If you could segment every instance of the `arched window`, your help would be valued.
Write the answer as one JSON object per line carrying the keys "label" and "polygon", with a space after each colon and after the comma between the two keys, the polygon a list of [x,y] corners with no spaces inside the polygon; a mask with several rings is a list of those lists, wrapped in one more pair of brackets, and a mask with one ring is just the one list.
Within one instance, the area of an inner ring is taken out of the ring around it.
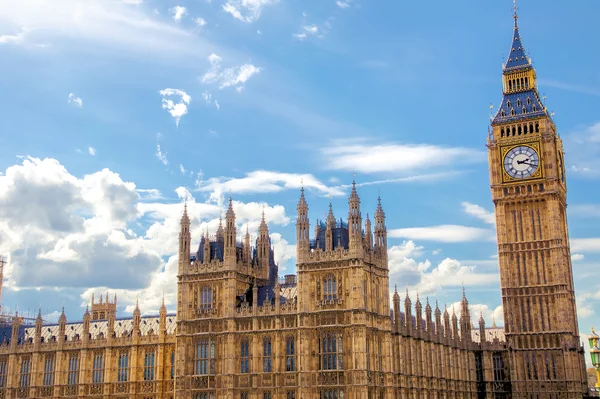
{"label": "arched window", "polygon": [[263,340],[263,372],[272,372],[272,345],[271,338],[266,336]]}
{"label": "arched window", "polygon": [[196,350],[196,375],[213,375],[215,372],[215,342],[211,338],[206,340],[202,340],[197,343]]}
{"label": "arched window", "polygon": [[521,100],[519,99],[517,99],[517,106],[521,106]]}
{"label": "arched window", "polygon": [[145,354],[143,375],[143,379],[146,381],[150,381],[154,380],[155,370],[155,354],[154,350],[148,350]]}
{"label": "arched window", "polygon": [[539,123],[536,123],[535,126],[535,131],[538,132],[539,132]]}
{"label": "arched window", "polygon": [[286,371],[295,371],[295,339],[292,335],[286,339]]}
{"label": "arched window", "polygon": [[515,113],[514,109],[511,109],[510,115],[513,116],[515,115]]}
{"label": "arched window", "polygon": [[118,369],[117,378],[118,382],[128,382],[129,360],[128,352],[124,352],[119,354],[118,363]]}
{"label": "arched window", "polygon": [[523,106],[522,111],[523,114],[527,113],[527,111],[526,107],[524,107]]}
{"label": "arched window", "polygon": [[325,278],[324,283],[324,300],[327,300],[332,301],[337,299],[337,284],[335,276],[332,273]]}
{"label": "arched window", "polygon": [[340,333],[327,332],[322,335],[320,341],[320,370],[343,370],[343,357],[342,334]]}
{"label": "arched window", "polygon": [[504,137],[505,133],[505,131],[503,127],[501,130],[501,137]]}
{"label": "arched window", "polygon": [[171,379],[174,379],[175,371],[175,351],[172,351],[171,354]]}
{"label": "arched window", "polygon": [[213,295],[212,288],[210,287],[202,287],[201,291],[200,308],[200,309],[205,310],[210,309],[212,308],[213,300]]}

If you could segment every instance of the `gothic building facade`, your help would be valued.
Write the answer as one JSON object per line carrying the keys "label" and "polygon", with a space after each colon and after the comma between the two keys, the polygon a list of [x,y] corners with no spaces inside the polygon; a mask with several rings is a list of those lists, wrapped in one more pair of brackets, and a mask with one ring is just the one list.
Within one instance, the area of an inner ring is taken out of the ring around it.
{"label": "gothic building facade", "polygon": [[44,324],[40,313],[34,325],[28,325],[17,314],[8,326],[0,328],[3,338],[0,348],[0,398],[37,398],[242,399],[543,398],[581,398],[586,391],[586,375],[582,347],[579,342],[566,218],[566,186],[562,145],[554,124],[538,95],[535,72],[523,49],[515,17],[513,44],[503,72],[504,96],[488,137],[489,161],[492,195],[496,209],[499,261],[506,327],[487,327],[481,316],[475,328],[464,289],[458,313],[431,301],[390,292],[386,218],[380,198],[372,221],[363,215],[359,196],[354,183],[348,201],[347,219],[337,218],[330,204],[328,217],[311,227],[308,204],[302,189],[297,207],[296,234],[297,275],[280,281],[264,213],[254,244],[247,231],[240,243],[231,199],[223,222],[214,235],[204,234],[196,250],[192,249],[191,222],[185,207],[181,220],[179,240],[176,314],[168,314],[163,302],[158,315],[143,317],[137,305],[132,318],[116,318],[117,298],[93,299],[81,322],[67,322],[64,310],[57,324]]}

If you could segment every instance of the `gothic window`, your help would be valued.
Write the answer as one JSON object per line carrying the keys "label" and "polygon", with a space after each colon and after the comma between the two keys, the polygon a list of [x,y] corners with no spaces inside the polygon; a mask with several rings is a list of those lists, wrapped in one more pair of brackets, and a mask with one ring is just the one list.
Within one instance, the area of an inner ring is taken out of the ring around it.
{"label": "gothic window", "polygon": [[271,338],[266,336],[263,340],[263,372],[272,372],[272,347]]}
{"label": "gothic window", "polygon": [[494,381],[505,381],[504,366],[503,360],[501,352],[493,352],[493,363]]}
{"label": "gothic window", "polygon": [[527,111],[526,107],[523,107],[522,109],[522,113],[525,114],[527,113]]}
{"label": "gothic window", "polygon": [[264,392],[263,395],[263,399],[272,399],[272,393],[270,392]]}
{"label": "gothic window", "polygon": [[506,114],[504,110],[501,112],[501,116],[504,117],[506,116]]}
{"label": "gothic window", "polygon": [[286,399],[296,399],[296,392],[294,391],[287,391],[286,395]]}
{"label": "gothic window", "polygon": [[212,308],[213,300],[213,295],[212,288],[210,287],[202,287],[201,291],[200,308],[203,310],[207,310]]}
{"label": "gothic window", "polygon": [[476,378],[476,379],[478,383],[484,382],[484,376],[483,361],[482,356],[483,356],[482,352],[476,352],[475,355]]}
{"label": "gothic window", "polygon": [[324,283],[324,300],[326,300],[333,301],[337,299],[337,285],[335,276],[332,274],[330,274],[325,278]]}
{"label": "gothic window", "polygon": [[515,113],[514,109],[511,109],[510,115],[513,116],[515,115]]}
{"label": "gothic window", "polygon": [[521,106],[521,101],[519,98],[517,101],[517,106]]}
{"label": "gothic window", "polygon": [[45,359],[44,365],[43,384],[45,386],[49,386],[53,385],[54,362],[54,358],[52,355],[48,355]]}
{"label": "gothic window", "polygon": [[117,377],[118,382],[127,382],[128,380],[129,362],[129,354],[126,352],[124,352],[119,354],[118,363],[118,373]]}
{"label": "gothic window", "polygon": [[538,111],[537,110],[537,109],[536,105],[533,105],[532,110],[534,112]]}
{"label": "gothic window", "polygon": [[511,104],[510,100],[506,102],[508,103],[506,104],[507,108],[511,108]]}
{"label": "gothic window", "polygon": [[144,379],[145,381],[149,381],[154,380],[155,368],[155,354],[154,350],[149,350],[145,352],[144,365]]}
{"label": "gothic window", "polygon": [[103,355],[100,353],[95,353],[93,359],[93,366],[92,379],[92,383],[97,384],[102,383],[103,381]]}
{"label": "gothic window", "polygon": [[174,379],[175,371],[175,351],[172,351],[171,354],[171,379]]}
{"label": "gothic window", "polygon": [[529,88],[529,84],[528,77],[525,77],[525,88],[527,89]]}
{"label": "gothic window", "polygon": [[529,106],[531,103],[531,99],[528,97],[526,101]]}
{"label": "gothic window", "polygon": [[209,339],[197,342],[196,355],[196,375],[210,375],[214,374],[215,362],[215,345],[214,340]]}
{"label": "gothic window", "polygon": [[31,362],[30,358],[23,358],[21,361],[20,374],[19,383],[19,387],[28,387],[29,385],[30,378]]}
{"label": "gothic window", "polygon": [[8,359],[4,358],[0,360],[0,388],[2,388],[6,386],[7,366],[7,360]]}
{"label": "gothic window", "polygon": [[241,392],[240,397],[240,399],[249,399],[249,393],[247,392]]}
{"label": "gothic window", "polygon": [[539,123],[536,123],[535,126],[535,131],[538,132],[539,132]]}
{"label": "gothic window", "polygon": [[344,393],[342,390],[336,389],[325,389],[327,390],[322,390],[320,393],[320,399],[344,399]]}
{"label": "gothic window", "polygon": [[78,384],[79,361],[78,356],[77,354],[71,354],[69,357],[68,379],[67,384],[70,385],[74,385]]}
{"label": "gothic window", "polygon": [[247,338],[243,339],[242,339],[240,346],[241,346],[241,360],[240,365],[241,369],[240,373],[249,373],[249,342]]}
{"label": "gothic window", "polygon": [[214,399],[214,393],[198,393],[195,395],[195,399]]}
{"label": "gothic window", "polygon": [[343,370],[343,358],[342,333],[333,333],[329,332],[322,335],[320,342],[320,358],[321,362],[320,367],[321,370]]}
{"label": "gothic window", "polygon": [[291,336],[286,339],[286,371],[295,371],[295,338]]}

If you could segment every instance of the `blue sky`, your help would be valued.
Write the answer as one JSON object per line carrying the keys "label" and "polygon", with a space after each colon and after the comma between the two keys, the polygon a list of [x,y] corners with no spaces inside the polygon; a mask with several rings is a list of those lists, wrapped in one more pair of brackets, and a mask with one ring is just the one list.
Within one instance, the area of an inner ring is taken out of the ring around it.
{"label": "blue sky", "polygon": [[[171,311],[175,303],[175,255],[182,202],[187,198],[193,218],[195,246],[203,229],[215,230],[224,198],[232,193],[240,229],[255,231],[264,205],[282,273],[294,273],[295,209],[302,180],[307,190],[311,222],[324,215],[331,195],[336,216],[346,218],[348,187],[356,173],[363,215],[372,214],[380,191],[390,233],[391,283],[451,304],[459,300],[463,283],[475,312],[502,322],[493,217],[485,144],[491,106],[501,101],[501,69],[512,39],[512,1],[407,2],[347,0],[202,0],[186,1],[118,0],[60,1],[26,0],[0,3],[0,110],[0,251],[8,258],[2,306],[34,313],[40,303],[51,321],[64,303],[69,320],[79,319],[91,292],[118,292],[120,313],[128,314],[139,296],[143,312],[156,312],[163,294]],[[595,278],[600,249],[598,183],[600,173],[600,74],[594,40],[598,35],[595,18],[600,5],[591,0],[565,5],[534,0],[520,3],[519,19],[523,41],[537,69],[539,85],[565,144],[568,173],[569,222],[581,331],[588,332],[600,314],[600,285]]]}

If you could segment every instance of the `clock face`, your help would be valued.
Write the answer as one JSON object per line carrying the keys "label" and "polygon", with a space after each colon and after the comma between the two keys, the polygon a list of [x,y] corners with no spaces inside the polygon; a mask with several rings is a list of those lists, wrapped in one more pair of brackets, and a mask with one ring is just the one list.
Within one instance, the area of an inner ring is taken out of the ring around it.
{"label": "clock face", "polygon": [[539,165],[539,157],[536,151],[532,148],[528,146],[518,146],[513,148],[505,155],[504,162],[504,168],[508,175],[517,179],[523,179],[531,177],[536,171]]}

